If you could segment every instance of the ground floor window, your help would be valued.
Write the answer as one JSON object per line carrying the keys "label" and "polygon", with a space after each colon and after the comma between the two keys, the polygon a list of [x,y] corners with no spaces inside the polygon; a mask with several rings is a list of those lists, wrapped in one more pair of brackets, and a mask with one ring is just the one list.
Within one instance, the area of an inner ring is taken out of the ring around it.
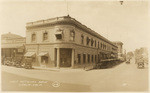
{"label": "ground floor window", "polygon": [[90,63],[90,55],[88,53],[88,63]]}
{"label": "ground floor window", "polygon": [[86,56],[87,55],[83,54],[83,64],[87,63],[86,62]]}
{"label": "ground floor window", "polygon": [[78,64],[81,64],[81,56],[82,55],[78,54]]}
{"label": "ground floor window", "polygon": [[97,56],[95,54],[95,63],[97,60]]}
{"label": "ground floor window", "polygon": [[41,56],[41,64],[44,65],[48,64],[48,57],[46,56]]}
{"label": "ground floor window", "polygon": [[92,57],[92,64],[94,62],[93,59],[93,54]]}
{"label": "ground floor window", "polygon": [[71,65],[71,61],[72,59],[71,54],[72,56],[71,52],[72,54],[72,49],[67,49],[63,48],[61,49],[60,50],[60,67],[70,67]]}

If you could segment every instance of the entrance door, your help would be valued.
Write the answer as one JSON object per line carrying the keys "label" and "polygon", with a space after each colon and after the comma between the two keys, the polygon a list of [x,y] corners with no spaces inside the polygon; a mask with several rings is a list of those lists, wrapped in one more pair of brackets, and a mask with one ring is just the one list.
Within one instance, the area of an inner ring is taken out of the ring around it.
{"label": "entrance door", "polygon": [[60,67],[71,67],[71,57],[72,49],[66,49],[62,48],[64,49],[60,49]]}
{"label": "entrance door", "polygon": [[46,56],[41,56],[41,65],[42,67],[46,67],[48,63],[48,57]]}

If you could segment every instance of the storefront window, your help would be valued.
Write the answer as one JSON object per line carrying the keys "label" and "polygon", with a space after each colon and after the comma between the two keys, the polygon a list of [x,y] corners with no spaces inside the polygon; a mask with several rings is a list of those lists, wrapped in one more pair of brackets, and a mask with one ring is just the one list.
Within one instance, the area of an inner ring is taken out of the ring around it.
{"label": "storefront window", "polygon": [[92,64],[93,62],[93,54],[92,56]]}
{"label": "storefront window", "polygon": [[88,63],[90,63],[90,55],[88,53]]}
{"label": "storefront window", "polygon": [[97,60],[97,56],[95,54],[95,63]]}
{"label": "storefront window", "polygon": [[81,56],[82,55],[78,54],[78,64],[81,64]]}

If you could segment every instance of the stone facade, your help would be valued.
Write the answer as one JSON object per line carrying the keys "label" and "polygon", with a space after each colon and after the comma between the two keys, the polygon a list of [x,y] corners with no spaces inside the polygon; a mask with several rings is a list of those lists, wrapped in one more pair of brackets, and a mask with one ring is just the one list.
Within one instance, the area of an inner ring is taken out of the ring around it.
{"label": "stone facade", "polygon": [[117,51],[118,53],[118,57],[123,57],[123,43],[119,41],[115,41],[117,42],[112,42],[118,47]]}
{"label": "stone facade", "polygon": [[117,46],[116,46],[110,41],[100,35],[92,30],[83,25],[74,19],[68,16],[63,16],[65,17],[59,17],[50,19],[27,23],[26,28],[26,48],[27,52],[35,52],[35,57],[34,55],[35,60],[34,64],[35,66],[52,67],[58,67],[56,68],[64,67],[68,67],[77,68],[95,64],[97,62],[102,59],[111,58],[112,53],[115,56],[112,58],[117,57]]}

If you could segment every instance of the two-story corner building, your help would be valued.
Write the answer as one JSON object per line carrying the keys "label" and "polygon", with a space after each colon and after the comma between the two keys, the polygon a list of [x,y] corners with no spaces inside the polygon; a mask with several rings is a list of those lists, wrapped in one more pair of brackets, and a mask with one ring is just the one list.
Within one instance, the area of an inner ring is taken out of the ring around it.
{"label": "two-story corner building", "polygon": [[109,58],[113,55],[117,57],[117,46],[116,46],[111,42],[97,33],[92,30],[69,16],[62,16],[64,17],[60,17],[44,20],[42,20],[34,22],[30,22],[26,24],[26,47],[27,53],[24,55],[27,57],[31,57],[35,59],[35,62],[33,62],[34,66],[53,67],[58,67],[56,68],[65,67],[71,67],[75,68],[82,67],[92,64],[94,64],[100,60],[100,59],[104,59]]}
{"label": "two-story corner building", "polygon": [[116,42],[112,42],[119,48],[117,49],[118,53],[118,57],[123,57],[123,43],[119,41],[114,41]]}
{"label": "two-story corner building", "polygon": [[18,56],[23,56],[24,54],[25,49],[24,51],[24,49],[26,40],[25,37],[23,37],[19,35],[14,34],[9,32],[10,33],[2,34],[1,37],[1,54],[2,58],[5,57],[13,57],[11,58]]}

